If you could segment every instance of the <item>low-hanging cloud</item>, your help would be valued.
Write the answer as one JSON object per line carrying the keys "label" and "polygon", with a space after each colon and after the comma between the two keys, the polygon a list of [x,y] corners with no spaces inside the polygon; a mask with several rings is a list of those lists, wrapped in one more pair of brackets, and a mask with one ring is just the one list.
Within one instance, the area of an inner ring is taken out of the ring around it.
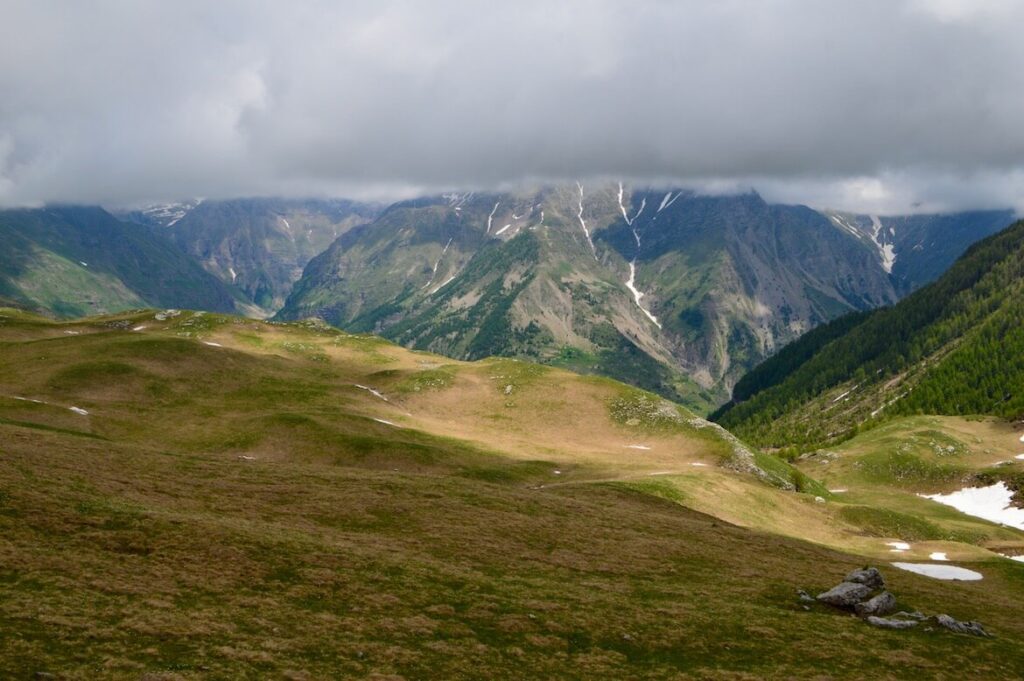
{"label": "low-hanging cloud", "polygon": [[457,187],[490,187],[527,180],[607,177],[713,186],[754,185],[771,197],[866,211],[1024,205],[1024,43],[1017,34],[1024,23],[1024,3],[998,0],[706,0],[518,0],[512,4],[465,0],[313,2],[199,1],[152,2],[8,0],[0,28],[0,203],[8,205],[56,201],[123,203],[196,196],[349,194],[383,195]]}

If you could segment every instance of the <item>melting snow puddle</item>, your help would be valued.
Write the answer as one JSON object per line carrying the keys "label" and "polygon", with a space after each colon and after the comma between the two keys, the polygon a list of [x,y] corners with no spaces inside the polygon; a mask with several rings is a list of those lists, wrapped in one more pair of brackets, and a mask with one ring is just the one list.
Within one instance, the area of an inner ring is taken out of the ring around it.
{"label": "melting snow puddle", "polygon": [[364,385],[358,384],[352,384],[358,388],[369,392],[380,399],[387,402],[388,398],[378,391],[374,389]]}
{"label": "melting snow puddle", "polygon": [[966,514],[1019,529],[1024,531],[1024,509],[1011,507],[1013,492],[1001,481],[986,487],[969,487],[947,494],[919,495],[923,497],[954,508]]}
{"label": "melting snow puddle", "polygon": [[907,551],[911,549],[911,545],[909,543],[897,541],[892,542],[887,542],[886,545],[892,547],[892,552],[902,552]]}
{"label": "melting snow puddle", "polygon": [[964,568],[948,565],[941,565],[914,563],[895,562],[891,564],[900,569],[922,575],[942,580],[967,581],[975,581],[980,580],[984,577],[981,573]]}
{"label": "melting snow puddle", "polygon": [[224,347],[220,344],[215,342],[209,341],[203,341],[204,344],[209,346],[216,347]]}
{"label": "melting snow puddle", "polygon": [[89,415],[89,412],[85,409],[74,406],[68,408],[73,412],[80,415],[85,416]]}
{"label": "melting snow puddle", "polygon": [[935,561],[948,561],[947,554],[944,552],[934,552],[929,555],[929,559]]}
{"label": "melting snow puddle", "polygon": [[651,447],[643,445],[635,444],[631,445],[626,445],[625,447],[627,448],[639,450],[649,450],[652,448]]}

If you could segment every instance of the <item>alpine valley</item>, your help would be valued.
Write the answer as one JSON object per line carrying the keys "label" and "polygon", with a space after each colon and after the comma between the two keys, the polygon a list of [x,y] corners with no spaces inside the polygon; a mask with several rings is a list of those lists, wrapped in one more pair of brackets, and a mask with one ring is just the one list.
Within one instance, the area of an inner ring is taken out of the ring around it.
{"label": "alpine valley", "polygon": [[582,372],[602,374],[644,387],[704,412],[726,400],[737,378],[804,332],[844,314],[888,305],[941,274],[968,245],[1008,225],[1011,211],[884,217],[815,211],[805,206],[771,205],[755,193],[711,196],[684,190],[639,190],[612,183],[594,186],[564,185],[514,193],[460,193],[396,203],[373,221],[350,230],[309,263],[277,318],[287,320],[315,317],[349,330],[378,333],[403,345],[467,360],[495,355],[525,358]]}

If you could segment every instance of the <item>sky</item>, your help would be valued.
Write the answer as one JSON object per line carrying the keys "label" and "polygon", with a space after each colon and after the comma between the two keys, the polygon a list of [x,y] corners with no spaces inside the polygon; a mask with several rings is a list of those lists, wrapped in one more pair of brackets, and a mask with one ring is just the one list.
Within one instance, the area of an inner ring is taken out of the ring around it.
{"label": "sky", "polygon": [[754,188],[772,200],[880,214],[1024,205],[1024,0],[604,0],[428,1],[93,0],[5,0],[0,33],[0,206],[76,202],[127,205],[195,197],[278,196],[340,196],[383,199],[454,189],[491,189],[526,183],[610,179],[651,186],[679,185],[720,192]]}

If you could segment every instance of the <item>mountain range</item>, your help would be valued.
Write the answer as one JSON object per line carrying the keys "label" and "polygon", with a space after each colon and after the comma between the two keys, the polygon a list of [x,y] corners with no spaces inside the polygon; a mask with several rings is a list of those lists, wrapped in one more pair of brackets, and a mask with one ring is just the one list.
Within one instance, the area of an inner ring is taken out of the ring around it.
{"label": "mountain range", "polygon": [[372,219],[379,210],[378,206],[341,200],[289,199],[235,199],[216,201],[197,201],[173,204],[163,204],[144,210],[121,213],[124,218],[153,227],[198,261],[206,270],[241,290],[250,302],[268,316],[279,309],[310,259],[324,250],[338,237],[352,227]]}
{"label": "mountain range", "polygon": [[0,212],[0,229],[11,246],[0,266],[0,297],[10,304],[70,316],[151,306],[197,308],[285,320],[318,317],[346,329],[378,333],[407,346],[467,359],[498,355],[529,359],[582,372],[606,375],[650,389],[704,413],[725,402],[740,376],[802,334],[844,314],[886,306],[940,275],[968,245],[1010,223],[1010,211],[883,217],[813,210],[803,206],[769,204],[755,193],[713,196],[686,190],[639,190],[608,182],[597,186],[555,185],[509,193],[457,193],[400,202],[387,207],[340,200],[288,199],[197,200],[111,214],[99,208],[65,206]]}
{"label": "mountain range", "polygon": [[630,381],[702,410],[725,400],[737,379],[762,360],[813,327],[849,312],[885,306],[937,276],[972,242],[1004,227],[1013,217],[1009,210],[884,218],[812,210],[808,207],[769,204],[755,193],[711,197],[684,190],[630,190],[616,183],[587,188],[577,184],[507,194],[452,194],[394,204],[372,222],[348,232],[310,262],[277,318],[285,320],[316,316],[345,328],[378,333],[408,346],[468,359],[494,354],[522,357]]}

